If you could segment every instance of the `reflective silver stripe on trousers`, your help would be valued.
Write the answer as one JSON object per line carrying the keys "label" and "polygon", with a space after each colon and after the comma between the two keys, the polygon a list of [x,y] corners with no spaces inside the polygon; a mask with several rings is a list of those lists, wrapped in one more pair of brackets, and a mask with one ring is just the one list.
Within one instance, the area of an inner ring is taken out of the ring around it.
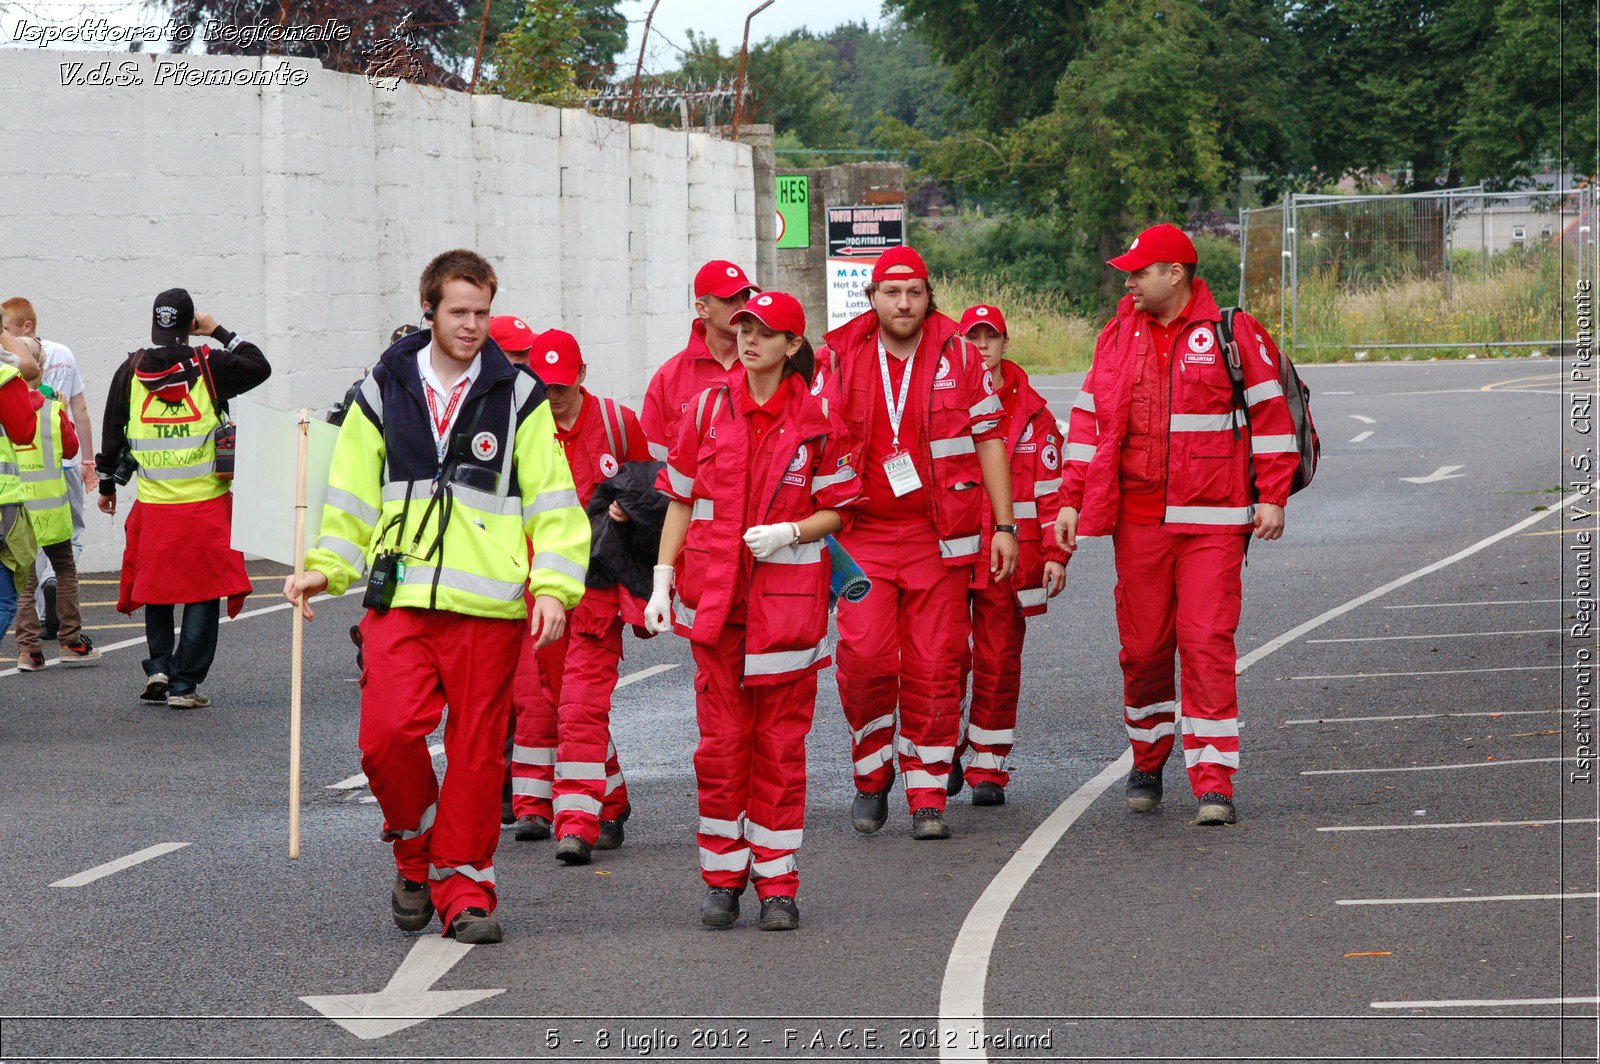
{"label": "reflective silver stripe on trousers", "polygon": [[1033,501],[1020,501],[1013,504],[1013,514],[1014,518],[1023,519],[1037,519],[1037,504]]}
{"label": "reflective silver stripe on trousers", "polygon": [[552,552],[539,552],[533,556],[531,568],[535,570],[542,569],[550,570],[569,577],[581,583],[585,580],[586,572],[586,563],[577,563]]}
{"label": "reflective silver stripe on trousers", "polygon": [[1060,490],[1062,483],[1062,478],[1058,478],[1050,480],[1035,481],[1035,491],[1036,497],[1041,498]]}
{"label": "reflective silver stripe on trousers", "polygon": [[866,735],[884,728],[892,728],[894,721],[893,713],[880,716],[870,721],[859,730],[851,732],[854,743],[860,743]]}
{"label": "reflective silver stripe on trousers", "polygon": [[1183,734],[1204,738],[1237,738],[1239,734],[1238,722],[1237,718],[1212,719],[1198,718],[1186,715],[1182,718],[1183,724]]}
{"label": "reflective silver stripe on trousers", "polygon": [[954,756],[954,746],[919,746],[902,735],[897,737],[896,745],[901,756],[914,757],[926,763],[950,762]]}
{"label": "reflective silver stripe on trousers", "polygon": [[153,481],[165,481],[189,479],[213,474],[214,466],[210,460],[182,466],[150,468],[140,465],[138,475],[142,478]]}
{"label": "reflective silver stripe on trousers", "polygon": [[910,770],[905,773],[905,785],[907,789],[922,788],[936,788],[942,790],[946,788],[949,772],[935,774],[919,770]]}
{"label": "reflective silver stripe on trousers", "polygon": [[753,862],[751,866],[751,874],[753,878],[774,878],[795,871],[797,867],[797,859],[792,853],[781,857],[766,861]]}
{"label": "reflective silver stripe on trousers", "polygon": [[1186,748],[1184,752],[1186,767],[1191,768],[1201,763],[1215,763],[1237,770],[1240,763],[1240,754],[1236,751],[1222,751],[1211,745],[1203,745],[1195,748]]}
{"label": "reflective silver stripe on trousers", "polygon": [[521,514],[524,522],[539,514],[567,507],[577,507],[581,505],[577,492],[573,489],[557,489],[539,493],[532,502],[522,507]]}
{"label": "reflective silver stripe on trousers", "polygon": [[708,817],[701,815],[699,819],[699,833],[714,836],[732,839],[738,839],[743,837],[744,818],[742,814],[738,820],[728,820]]}
{"label": "reflective silver stripe on trousers", "polygon": [[1295,435],[1262,435],[1251,437],[1251,454],[1298,453],[1298,441]]}
{"label": "reflective silver stripe on trousers", "polygon": [[495,884],[495,873],[492,865],[488,866],[481,870],[471,865],[463,865],[442,867],[430,865],[429,872],[429,880],[440,881],[448,878],[453,875],[459,874],[480,883]]}
{"label": "reflective silver stripe on trousers", "polygon": [[803,828],[773,830],[764,827],[752,821],[746,821],[744,836],[753,845],[771,849],[798,849],[802,843]]}
{"label": "reflective silver stripe on trousers", "polygon": [[454,569],[438,569],[432,566],[408,566],[401,586],[432,586],[436,571],[439,575],[437,586],[480,596],[497,601],[511,602],[522,598],[524,587],[522,583],[497,580]]}
{"label": "reflective silver stripe on trousers", "polygon": [[1081,389],[1073,403],[1073,408],[1084,411],[1091,414],[1095,413],[1095,399],[1093,394]]}
{"label": "reflective silver stripe on trousers", "polygon": [[1247,407],[1252,407],[1265,400],[1283,396],[1284,394],[1281,384],[1277,381],[1268,381],[1245,389],[1243,395]]}
{"label": "reflective silver stripe on trousers", "polygon": [[745,847],[741,847],[729,853],[717,853],[704,847],[700,847],[700,866],[704,871],[715,872],[719,871],[734,872],[744,871],[750,864],[750,851]]}
{"label": "reflective silver stripe on trousers", "polygon": [[828,644],[825,636],[815,647],[791,651],[779,651],[757,654],[747,654],[744,659],[746,676],[783,674],[807,668],[815,664],[828,655]]}
{"label": "reflective silver stripe on trousers", "polygon": [[1173,414],[1170,418],[1170,427],[1172,432],[1198,432],[1230,430],[1237,426],[1244,424],[1244,414],[1240,411],[1231,411],[1225,414]]}
{"label": "reflective silver stripe on trousers", "polygon": [[1017,595],[1019,606],[1023,608],[1031,608],[1047,604],[1048,599],[1047,592],[1043,587],[1018,590]]}
{"label": "reflective silver stripe on trousers", "polygon": [[665,467],[668,475],[669,484],[673,492],[684,498],[688,498],[692,495],[693,487],[693,479],[679,472],[669,464]]}
{"label": "reflective silver stripe on trousers", "polygon": [[1162,713],[1175,713],[1177,706],[1176,701],[1164,701],[1141,707],[1125,706],[1125,715],[1128,720],[1140,720]]}
{"label": "reflective silver stripe on trousers", "polygon": [[1126,725],[1127,734],[1130,740],[1151,743],[1161,738],[1174,735],[1175,729],[1175,723],[1171,721],[1157,723],[1151,728],[1142,728]]}
{"label": "reflective silver stripe on trousers", "polygon": [[939,541],[940,554],[942,558],[951,558],[974,554],[981,548],[981,535],[961,538]]}
{"label": "reflective silver stripe on trousers", "polygon": [[986,745],[1008,745],[1014,743],[1014,729],[986,729],[973,725],[968,728],[968,738],[971,743],[980,743]]}
{"label": "reflective silver stripe on trousers", "polygon": [[548,800],[553,796],[552,783],[549,779],[539,779],[523,777],[514,777],[512,781],[512,794]]}
{"label": "reflective silver stripe on trousers", "polygon": [[764,559],[760,559],[757,564],[776,565],[800,565],[820,563],[823,549],[822,540],[806,543],[799,543],[780,548]]}
{"label": "reflective silver stripe on trousers", "polygon": [[555,765],[556,749],[548,747],[533,747],[518,745],[514,745],[512,751],[512,762],[527,765]]}
{"label": "reflective silver stripe on trousers", "polygon": [[351,516],[369,526],[375,526],[381,515],[380,510],[368,504],[363,500],[348,491],[330,486],[326,491],[324,502],[326,506],[331,506]]}
{"label": "reflective silver stripe on trousers", "polygon": [[854,769],[857,774],[864,775],[870,774],[878,768],[892,761],[894,755],[893,746],[886,744],[883,748],[854,762]]}
{"label": "reflective silver stripe on trousers", "polygon": [[591,781],[606,779],[606,767],[603,763],[559,761],[556,763],[555,776],[556,780],[586,780]]}
{"label": "reflective silver stripe on trousers", "polygon": [[693,500],[691,511],[691,520],[710,521],[714,519],[715,506],[714,500],[705,498],[698,498]]}
{"label": "reflective silver stripe on trousers", "polygon": [[1066,457],[1067,461],[1085,462],[1091,462],[1097,449],[1095,444],[1068,443]]}
{"label": "reflective silver stripe on trousers", "polygon": [[970,435],[963,435],[958,437],[931,440],[929,445],[931,456],[935,459],[950,457],[961,454],[975,453],[975,447],[973,439]]}
{"label": "reflective silver stripe on trousers", "polygon": [[969,768],[977,769],[986,769],[996,771],[1005,771],[1008,758],[985,751],[978,751],[973,754]]}
{"label": "reflective silver stripe on trousers", "polygon": [[317,548],[333,553],[355,570],[362,571],[365,565],[365,550],[348,539],[330,534],[324,534],[317,540]]}
{"label": "reflective silver stripe on trousers", "polygon": [[554,798],[553,811],[557,813],[568,811],[579,812],[598,817],[602,808],[601,800],[587,795],[577,794],[563,794]]}
{"label": "reflective silver stripe on trousers", "polygon": [[605,795],[609,797],[615,790],[624,785],[625,781],[623,774],[619,771],[618,773],[607,776],[606,781]]}
{"label": "reflective silver stripe on trousers", "polygon": [[392,830],[384,832],[382,836],[384,841],[402,841],[417,838],[429,831],[434,824],[436,813],[436,803],[427,807],[421,817],[417,828],[413,830]]}
{"label": "reflective silver stripe on trousers", "polygon": [[1250,524],[1253,519],[1255,507],[1251,505],[1244,507],[1184,506],[1180,507],[1167,506],[1164,519],[1168,523],[1181,523],[1219,525]]}

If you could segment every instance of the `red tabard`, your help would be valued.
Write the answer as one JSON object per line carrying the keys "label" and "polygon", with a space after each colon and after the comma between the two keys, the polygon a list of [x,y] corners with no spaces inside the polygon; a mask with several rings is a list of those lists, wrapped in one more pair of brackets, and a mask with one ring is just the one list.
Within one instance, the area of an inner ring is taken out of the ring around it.
{"label": "red tabard", "polygon": [[252,586],[241,553],[231,548],[232,495],[226,494],[200,502],[167,504],[134,503],[125,524],[125,544],[117,610],[127,614],[146,604],[183,604],[227,598],[230,618],[238,613]]}

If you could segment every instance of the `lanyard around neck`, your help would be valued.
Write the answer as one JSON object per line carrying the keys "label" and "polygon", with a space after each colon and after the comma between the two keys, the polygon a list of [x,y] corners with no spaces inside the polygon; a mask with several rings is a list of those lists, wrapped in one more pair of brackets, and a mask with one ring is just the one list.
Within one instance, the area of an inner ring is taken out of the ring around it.
{"label": "lanyard around neck", "polygon": [[882,379],[882,384],[889,421],[893,436],[893,449],[899,450],[899,432],[908,399],[914,361],[915,352],[905,360],[905,367],[897,400],[894,395],[888,364],[888,354],[880,336],[878,343],[878,354]]}

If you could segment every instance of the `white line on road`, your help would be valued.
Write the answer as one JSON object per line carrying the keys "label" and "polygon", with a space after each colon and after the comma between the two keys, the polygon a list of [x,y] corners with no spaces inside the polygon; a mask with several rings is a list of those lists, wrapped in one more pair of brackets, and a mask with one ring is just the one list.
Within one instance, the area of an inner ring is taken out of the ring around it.
{"label": "white line on road", "polygon": [[1547,900],[1580,900],[1600,897],[1600,893],[1594,892],[1578,893],[1539,894],[1517,895],[1416,898],[1341,899],[1335,901],[1335,905],[1348,906],[1410,905]]}
{"label": "white line on road", "polygon": [[668,663],[648,667],[623,677],[617,683],[618,689],[673,669],[678,667],[678,663]]}
{"label": "white line on road", "polygon": [[1349,441],[1352,444],[1356,444],[1362,442],[1371,437],[1375,433],[1371,430],[1367,430],[1360,433]]}
{"label": "white line on road", "polygon": [[129,868],[183,848],[190,844],[185,842],[157,844],[52,883],[51,887],[66,888],[80,887]]}
{"label": "white line on road", "polygon": [[[1421,603],[1384,605],[1384,609],[1405,609],[1455,607],[1490,605],[1509,605],[1563,603],[1568,600],[1558,598],[1548,599],[1516,600],[1481,600],[1435,603]],[[1552,511],[1545,511],[1535,517],[1540,517]]]}
{"label": "white line on road", "polygon": [[1324,770],[1304,770],[1299,773],[1303,776],[1313,776],[1343,774],[1372,774],[1379,773],[1433,771],[1495,767],[1509,765],[1543,763],[1553,763],[1577,760],[1572,757],[1555,757],[1549,758],[1503,759],[1480,762],[1419,766],[1402,766],[1367,768],[1355,768]]}
{"label": "white line on road", "polygon": [[1470,999],[1372,1002],[1370,1007],[1377,1009],[1421,1009],[1487,1007],[1505,1007],[1600,1004],[1600,997],[1556,997],[1552,998],[1511,999]]}
{"label": "white line on road", "polygon": [[1356,394],[1354,391],[1322,391],[1320,394],[1324,396],[1348,396]]}
{"label": "white line on road", "polygon": [[1379,716],[1311,718],[1285,720],[1284,725],[1310,725],[1365,722],[1384,722],[1441,718],[1466,717],[1492,717],[1564,713],[1563,709],[1541,710],[1446,712]]}
{"label": "white line on road", "polygon": [[1318,827],[1317,832],[1360,832],[1435,829],[1463,829],[1476,828],[1542,826],[1561,824],[1598,823],[1600,818],[1579,818],[1469,822],[1417,823],[1385,825],[1347,826]]}
{"label": "white line on road", "polygon": [[1565,628],[1534,630],[1518,630],[1402,635],[1308,639],[1307,644],[1332,643],[1349,643],[1379,641],[1447,639],[1480,636],[1510,636],[1556,634],[1563,633]]}
{"label": "white line on road", "polygon": [[[956,1045],[969,1045],[974,1031],[982,1045],[987,976],[998,931],[1013,903],[1048,854],[1093,801],[1131,767],[1131,753],[1125,750],[1118,759],[1072,794],[1023,843],[966,915],[948,959],[940,993],[941,1060],[988,1060],[986,1051],[944,1047],[950,1032],[969,1034]],[[1561,506],[1534,514],[1451,555],[1398,578],[1308,620],[1240,658],[1235,671],[1240,672],[1311,631],[1344,614],[1434,572],[1461,561],[1586,497],[1585,492],[1576,492],[1563,499]]]}
{"label": "white line on road", "polygon": [[1350,417],[1355,420],[1361,423],[1370,425],[1376,423],[1376,419],[1366,416],[1358,414],[1351,414]]}
{"label": "white line on road", "polygon": [[1330,674],[1295,676],[1287,677],[1293,680],[1361,679],[1407,676],[1428,676],[1479,673],[1490,673],[1516,671],[1534,671],[1550,669],[1561,669],[1567,667],[1560,664],[1545,665],[1457,669],[1443,670],[1387,672],[1379,673]]}

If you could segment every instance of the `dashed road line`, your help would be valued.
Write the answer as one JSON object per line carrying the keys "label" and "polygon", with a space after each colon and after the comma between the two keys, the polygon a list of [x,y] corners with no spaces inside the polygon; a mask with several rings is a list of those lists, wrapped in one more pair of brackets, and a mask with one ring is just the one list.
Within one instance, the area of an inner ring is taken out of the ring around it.
{"label": "dashed road line", "polygon": [[1566,629],[1554,629],[1524,630],[1397,635],[1329,638],[1305,640],[1309,644],[1370,642],[1381,641],[1447,639],[1481,636],[1489,637],[1556,634],[1562,633]]}
{"label": "dashed road line", "polygon": [[1367,430],[1360,433],[1349,441],[1352,444],[1357,444],[1362,442],[1374,435],[1373,430]]}
{"label": "dashed road line", "polygon": [[1338,679],[1364,679],[1409,676],[1428,676],[1519,671],[1535,671],[1553,669],[1562,669],[1568,667],[1561,664],[1451,669],[1445,670],[1405,671],[1376,673],[1326,674],[1291,676],[1287,679],[1302,681]]}
{"label": "dashed road line", "polygon": [[[1527,600],[1481,600],[1433,603],[1419,603],[1384,605],[1383,609],[1406,609],[1479,606],[1488,605],[1514,605],[1563,603],[1569,600],[1561,598],[1542,598]],[[1553,511],[1544,511],[1535,518],[1546,516]]]}
{"label": "dashed road line", "polygon": [[82,886],[188,846],[187,842],[157,844],[91,868],[55,882],[49,886],[60,888],[73,888]]}
{"label": "dashed road line", "polygon": [[1600,1004],[1600,997],[1553,997],[1549,998],[1510,999],[1470,999],[1372,1002],[1370,1007],[1377,1009],[1424,1009],[1494,1007],[1507,1007]]}
{"label": "dashed road line", "polygon": [[1468,711],[1376,716],[1310,718],[1285,720],[1284,725],[1313,725],[1328,724],[1399,721],[1462,717],[1495,717],[1525,715],[1543,715],[1565,713],[1561,708],[1540,710]]}
{"label": "dashed road line", "polygon": [[1351,414],[1348,416],[1361,423],[1369,425],[1376,423],[1376,419],[1366,416],[1358,414]]}
{"label": "dashed road line", "polygon": [[1552,757],[1546,758],[1501,759],[1480,762],[1419,766],[1391,766],[1387,767],[1314,770],[1303,770],[1298,774],[1305,776],[1366,774],[1455,770],[1496,767],[1511,765],[1553,763],[1575,761],[1576,757]]}
{"label": "dashed road line", "polygon": [[1571,893],[1480,896],[1476,895],[1466,896],[1415,898],[1340,899],[1335,901],[1336,906],[1420,905],[1489,902],[1506,902],[1552,900],[1579,900],[1600,898],[1600,892],[1579,892]]}
{"label": "dashed road line", "polygon": [[1392,824],[1388,825],[1361,825],[1318,827],[1316,831],[1325,833],[1346,832],[1368,832],[1406,830],[1445,829],[1462,829],[1508,827],[1544,826],[1566,824],[1598,823],[1600,818],[1572,818],[1461,822]]}

